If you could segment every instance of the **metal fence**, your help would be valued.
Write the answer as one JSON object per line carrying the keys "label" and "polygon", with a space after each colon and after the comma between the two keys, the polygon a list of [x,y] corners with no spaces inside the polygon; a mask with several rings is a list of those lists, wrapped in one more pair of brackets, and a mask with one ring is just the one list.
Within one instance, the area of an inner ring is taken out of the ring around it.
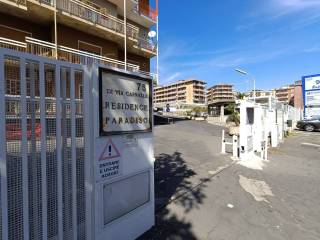
{"label": "metal fence", "polygon": [[87,239],[87,218],[86,207],[88,203],[85,185],[85,181],[88,171],[85,142],[88,129],[86,130],[84,99],[86,95],[84,91],[88,74],[87,68],[82,65],[73,64],[40,57],[33,55],[0,48],[0,113],[2,117],[0,121],[0,172],[1,176],[0,239],[8,239],[12,240],[27,239]]}

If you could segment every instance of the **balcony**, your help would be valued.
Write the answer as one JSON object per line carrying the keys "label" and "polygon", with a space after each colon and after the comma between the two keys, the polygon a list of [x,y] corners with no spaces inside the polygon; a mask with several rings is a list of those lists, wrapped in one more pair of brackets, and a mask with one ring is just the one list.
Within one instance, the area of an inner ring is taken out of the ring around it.
{"label": "balcony", "polygon": [[1,0],[0,2],[4,3],[11,6],[20,8],[24,10],[28,9],[27,8],[26,5],[27,7],[27,0]]}
{"label": "balcony", "polygon": [[[140,0],[128,0],[126,1],[127,7],[126,5],[127,11],[127,18],[135,22],[144,27],[149,28],[152,26],[156,24],[157,17],[157,13],[156,10],[147,5],[147,6]],[[114,4],[118,7],[118,13],[123,16],[124,8],[124,1],[122,0],[107,0],[110,2]]]}
{"label": "balcony", "polygon": [[[57,0],[58,21],[65,25],[115,42],[120,43],[123,48],[124,40],[124,21],[107,13],[107,9],[103,8],[97,4],[85,2],[85,3],[79,0]],[[20,17],[30,18],[35,21],[40,21],[43,23],[51,23],[53,20],[53,16],[55,8],[54,5],[54,0],[0,0],[0,3],[5,3],[5,4],[1,11],[9,12]],[[147,37],[143,38],[139,35],[140,29],[134,25],[127,23],[127,36],[129,41],[128,50],[132,50],[136,54],[152,57],[156,55],[156,46]],[[17,12],[12,6],[16,7],[19,6],[23,6],[23,11]],[[110,34],[106,34],[107,31]]]}
{"label": "balcony", "polygon": [[[99,64],[120,69],[125,69],[125,63],[121,61],[103,56],[94,54],[87,52],[78,50],[63,46],[57,45],[57,56],[58,60],[66,61],[78,64],[86,65]],[[26,42],[20,42],[9,39],[4,38],[0,38],[0,47],[33,54],[44,57],[55,58],[56,48],[55,44],[48,42],[28,37],[26,37]],[[133,72],[145,75],[155,79],[156,75],[148,72],[140,71],[139,66],[132,64],[127,64],[127,70]]]}
{"label": "balcony", "polygon": [[144,2],[140,0],[139,0],[138,7],[139,12],[141,15],[146,17],[154,21],[155,23],[157,20],[157,16],[158,14],[156,9],[154,9],[149,5],[148,4],[144,4]]}

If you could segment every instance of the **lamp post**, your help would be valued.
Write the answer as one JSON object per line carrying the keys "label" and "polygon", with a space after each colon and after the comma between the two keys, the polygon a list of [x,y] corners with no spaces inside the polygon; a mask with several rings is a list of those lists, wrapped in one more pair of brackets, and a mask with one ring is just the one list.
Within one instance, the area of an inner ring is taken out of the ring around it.
{"label": "lamp post", "polygon": [[256,84],[255,77],[247,72],[241,69],[235,69],[235,71],[243,75],[246,75],[252,78],[253,82],[253,94],[254,104],[256,101]]}

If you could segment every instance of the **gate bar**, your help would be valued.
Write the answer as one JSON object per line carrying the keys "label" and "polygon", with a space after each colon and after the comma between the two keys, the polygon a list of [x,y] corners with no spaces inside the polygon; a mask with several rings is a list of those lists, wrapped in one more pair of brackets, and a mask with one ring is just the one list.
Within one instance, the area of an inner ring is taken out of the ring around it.
{"label": "gate bar", "polygon": [[76,151],[76,136],[75,115],[75,72],[73,68],[71,68],[70,73],[70,90],[71,112],[71,155],[72,159],[71,163],[72,179],[72,218],[73,240],[77,240],[77,183],[76,172],[77,168]]}
{"label": "gate bar", "polygon": [[0,124],[0,163],[1,185],[1,209],[2,239],[7,240],[8,238],[8,211],[7,196],[7,182],[7,174],[6,151],[6,123],[5,100],[5,63],[4,54],[0,54],[0,110]]}
{"label": "gate bar", "polygon": [[[28,183],[28,150],[27,127],[27,104],[26,97],[27,93],[26,86],[26,62],[24,58],[20,58],[20,80],[21,86],[20,84],[21,100],[21,129],[22,133],[21,142],[22,167],[22,178],[23,200],[23,226],[24,238],[25,240],[29,239],[29,199],[28,192],[29,194]],[[33,69],[30,65],[34,63],[29,62],[30,70],[31,72]],[[30,132],[35,130],[31,128],[30,124]],[[30,79],[30,82],[34,80],[35,79]]]}
{"label": "gate bar", "polygon": [[90,116],[93,116],[92,111],[91,104],[92,104],[90,96],[91,96],[92,92],[90,92],[92,78],[88,77],[92,75],[93,71],[87,67],[84,67],[83,78],[83,100],[82,98],[84,113],[83,111],[84,129],[84,137],[85,159],[84,171],[85,177],[85,199],[86,203],[85,205],[86,209],[85,213],[86,227],[86,239],[94,239],[94,235],[93,235],[91,219],[92,219],[92,210],[91,212],[92,206],[91,197],[93,193],[93,190],[91,178],[91,161],[90,163],[91,156],[92,142],[93,142],[92,138],[93,134],[91,133],[92,125],[92,119],[90,122]]}
{"label": "gate bar", "polygon": [[41,172],[42,206],[42,223],[43,235],[43,239],[47,239],[48,234],[47,233],[47,199],[47,174],[46,147],[46,114],[45,93],[45,84],[44,63],[43,61],[39,62],[40,85],[40,113],[41,135]]}
{"label": "gate bar", "polygon": [[63,186],[62,177],[63,179],[62,172],[62,158],[61,125],[61,97],[60,92],[61,88],[60,81],[60,66],[56,64],[55,67],[55,84],[56,106],[56,143],[57,165],[57,199],[58,221],[58,238],[56,239],[63,239],[63,196],[62,192]]}

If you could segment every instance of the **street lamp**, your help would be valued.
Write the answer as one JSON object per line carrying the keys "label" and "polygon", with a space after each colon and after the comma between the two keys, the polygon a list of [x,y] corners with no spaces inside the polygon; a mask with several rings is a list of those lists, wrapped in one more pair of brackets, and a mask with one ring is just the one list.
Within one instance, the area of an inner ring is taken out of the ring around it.
{"label": "street lamp", "polygon": [[235,71],[243,75],[246,75],[252,78],[254,86],[253,92],[253,96],[254,102],[255,104],[256,98],[256,85],[254,76],[245,71],[241,69],[235,69]]}

